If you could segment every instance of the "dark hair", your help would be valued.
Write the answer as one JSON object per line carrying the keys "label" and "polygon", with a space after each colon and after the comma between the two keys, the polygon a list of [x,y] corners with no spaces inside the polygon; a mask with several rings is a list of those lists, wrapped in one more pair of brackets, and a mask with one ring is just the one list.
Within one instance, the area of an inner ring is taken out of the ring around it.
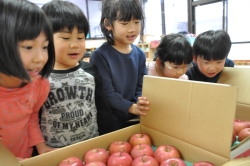
{"label": "dark hair", "polygon": [[109,25],[113,26],[113,22],[116,20],[123,21],[129,21],[133,18],[136,19],[141,20],[141,32],[144,28],[144,16],[142,8],[142,6],[139,0],[102,0],[102,13],[100,23],[101,30],[107,40],[107,42],[111,44],[112,45],[114,45],[114,40],[113,36],[112,31],[107,30],[104,24],[104,20],[107,19],[108,25]]}
{"label": "dark hair", "polygon": [[43,5],[42,8],[46,14],[50,21],[52,25],[54,33],[62,31],[65,28],[69,28],[67,29],[71,32],[75,27],[77,28],[79,32],[83,32],[85,34],[85,38],[86,38],[88,33],[89,33],[89,24],[87,19],[82,10],[76,5],[75,4],[68,1],[54,0],[51,1]]}
{"label": "dark hair", "polygon": [[209,30],[198,35],[195,40],[193,46],[193,53],[195,57],[199,56],[206,60],[212,60],[210,59],[217,60],[221,60],[227,57],[231,48],[231,42],[230,37],[226,31],[220,30],[215,31],[213,30]]}
{"label": "dark hair", "polygon": [[156,50],[156,59],[157,57],[160,59],[163,66],[165,61],[170,61],[168,62],[174,63],[178,65],[184,64],[188,64],[192,62],[192,48],[190,44],[187,39],[183,35],[179,34],[170,34],[163,37],[159,45]]}
{"label": "dark hair", "polygon": [[13,76],[19,78],[23,80],[30,80],[30,78],[26,71],[24,67],[21,59],[18,45],[20,41],[29,40],[34,39],[39,36],[43,31],[49,42],[48,49],[48,60],[41,72],[42,77],[47,77],[53,69],[54,64],[55,60],[55,56],[53,40],[53,34],[51,26],[45,14],[37,5],[25,0],[1,0],[0,3],[0,54],[0,72],[9,76]]}

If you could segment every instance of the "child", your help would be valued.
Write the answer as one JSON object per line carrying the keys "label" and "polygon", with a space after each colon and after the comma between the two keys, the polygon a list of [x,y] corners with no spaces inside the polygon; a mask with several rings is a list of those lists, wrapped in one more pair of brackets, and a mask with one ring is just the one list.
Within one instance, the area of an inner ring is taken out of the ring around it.
{"label": "child", "polygon": [[194,42],[193,49],[193,67],[189,69],[186,73],[188,76],[190,80],[201,81],[216,83],[217,83],[218,80],[221,72],[224,67],[224,66],[229,67],[234,67],[234,62],[228,59],[227,58],[228,55],[231,47],[231,41],[229,36],[226,31],[220,30],[215,31],[213,30],[209,30],[198,35]]}
{"label": "child", "polygon": [[163,37],[160,44],[159,45],[156,50],[156,54],[155,61],[149,63],[149,68],[148,75],[159,76],[173,78],[183,79],[187,80],[189,78],[185,74],[189,67],[191,62],[192,62],[192,49],[190,44],[184,36],[180,34],[170,34]]}
{"label": "child", "polygon": [[104,0],[102,8],[102,14],[100,23],[101,29],[107,41],[93,52],[89,62],[96,66],[102,78],[105,92],[113,113],[114,125],[114,129],[117,130],[123,128],[128,120],[138,118],[138,115],[146,115],[145,111],[149,110],[148,105],[150,104],[145,97],[139,97],[142,93],[142,88],[143,76],[147,74],[146,64],[146,57],[144,52],[134,45],[132,44],[140,32],[142,26],[143,28],[144,17],[140,2],[137,0]]}
{"label": "child", "polygon": [[18,159],[31,157],[32,151],[34,145],[38,150],[39,154],[53,150],[45,145],[43,137],[39,127],[38,118],[38,112],[45,100],[49,92],[49,83],[46,78],[50,73],[52,71],[55,59],[54,49],[51,26],[42,10],[36,5],[25,0],[12,1],[10,0],[0,0],[0,50],[0,102],[0,142],[4,144]]}
{"label": "child", "polygon": [[52,147],[62,147],[104,134],[112,131],[112,113],[108,103],[104,95],[102,84],[96,69],[91,64],[81,60],[85,50],[85,38],[89,31],[89,24],[84,14],[80,8],[71,2],[65,1],[51,1],[42,7],[52,24],[54,33],[54,40],[56,56],[55,68],[49,78],[51,89],[48,97],[43,107],[41,118],[41,129],[48,145]]}

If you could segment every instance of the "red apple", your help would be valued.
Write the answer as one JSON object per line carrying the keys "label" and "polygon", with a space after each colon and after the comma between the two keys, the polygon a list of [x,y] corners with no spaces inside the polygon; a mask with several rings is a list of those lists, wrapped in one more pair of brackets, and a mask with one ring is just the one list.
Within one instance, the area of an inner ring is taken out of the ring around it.
{"label": "red apple", "polygon": [[180,158],[180,154],[178,150],[174,147],[169,145],[162,145],[158,147],[157,147],[154,153],[154,157],[160,165],[164,160],[166,160],[170,158]]}
{"label": "red apple", "polygon": [[130,145],[133,147],[140,144],[148,144],[150,146],[152,145],[150,136],[148,134],[138,133],[133,135],[132,135],[129,140]]}
{"label": "red apple", "polygon": [[116,152],[120,152],[122,151],[128,153],[132,152],[131,151],[131,147],[132,148],[130,144],[128,142],[124,141],[114,141],[116,142],[112,142],[109,147],[109,153],[110,155]]}
{"label": "red apple", "polygon": [[84,156],[84,162],[87,163],[95,161],[100,161],[106,164],[109,157],[109,155],[107,151],[105,149],[101,148],[94,148],[96,149],[89,150]]}
{"label": "red apple", "polygon": [[234,130],[237,136],[241,130],[245,128],[250,128],[250,124],[248,122],[242,121],[237,120],[237,122],[235,119],[234,124]]}
{"label": "red apple", "polygon": [[199,161],[201,162],[197,162],[192,165],[194,166],[215,166],[215,165],[209,162],[203,161]]}
{"label": "red apple", "polygon": [[152,147],[146,144],[140,144],[135,146],[132,148],[132,149],[130,154],[133,159],[135,159],[137,157],[145,155],[150,156],[154,157],[153,156],[154,152],[153,153]]}
{"label": "red apple", "polygon": [[60,162],[58,166],[84,166],[84,165],[81,159],[80,159],[76,157],[70,157],[68,158],[67,158]]}
{"label": "red apple", "polygon": [[232,144],[234,144],[236,140],[236,134],[234,130],[233,129],[232,140]]}
{"label": "red apple", "polygon": [[86,166],[106,166],[106,164],[103,164],[105,163],[98,161],[94,161],[96,162],[90,162],[85,165]]}
{"label": "red apple", "polygon": [[160,166],[186,166],[185,162],[179,158],[170,158],[168,159],[163,161]]}
{"label": "red apple", "polygon": [[138,157],[133,160],[131,166],[159,166],[158,162],[152,157],[150,156],[145,155]]}
{"label": "red apple", "polygon": [[106,165],[111,166],[130,166],[132,162],[132,158],[128,153],[124,152],[116,152],[111,155],[110,156],[108,160],[108,164]]}
{"label": "red apple", "polygon": [[241,141],[248,137],[249,135],[250,137],[250,128],[245,128],[241,130],[238,135],[238,140]]}

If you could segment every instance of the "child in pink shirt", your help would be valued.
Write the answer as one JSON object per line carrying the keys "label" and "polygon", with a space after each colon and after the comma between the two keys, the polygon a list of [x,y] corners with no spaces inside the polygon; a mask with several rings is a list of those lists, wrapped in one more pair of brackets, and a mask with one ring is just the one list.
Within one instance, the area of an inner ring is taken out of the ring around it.
{"label": "child in pink shirt", "polygon": [[53,68],[55,57],[53,41],[53,34],[51,26],[42,10],[36,5],[25,0],[13,1],[8,1],[0,1],[0,54],[0,110],[0,143],[4,144],[17,158],[26,158],[31,157],[33,146],[37,147],[39,154],[53,150],[46,145],[40,130],[38,120],[38,112],[48,95],[50,86],[48,81],[45,77],[49,75]]}
{"label": "child in pink shirt", "polygon": [[160,44],[159,45],[156,50],[156,54],[155,61],[147,63],[148,71],[148,75],[165,77],[172,78],[182,79],[187,80],[188,78],[186,74],[185,74],[189,67],[190,67],[190,63],[192,62],[192,48],[185,36],[178,34],[170,34],[163,37]]}

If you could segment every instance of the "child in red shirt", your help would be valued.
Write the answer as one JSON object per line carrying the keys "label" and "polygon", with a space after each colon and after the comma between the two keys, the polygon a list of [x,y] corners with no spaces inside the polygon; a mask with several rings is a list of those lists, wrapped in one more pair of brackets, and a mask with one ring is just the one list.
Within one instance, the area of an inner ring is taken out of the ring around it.
{"label": "child in red shirt", "polygon": [[27,158],[31,156],[34,145],[37,147],[39,154],[53,150],[46,145],[40,130],[38,120],[38,112],[47,97],[49,90],[49,83],[46,78],[50,73],[53,68],[55,57],[53,41],[53,35],[51,26],[42,10],[36,5],[25,0],[14,1],[4,0],[0,2],[0,54],[0,110],[0,143],[4,144],[17,158]]}

